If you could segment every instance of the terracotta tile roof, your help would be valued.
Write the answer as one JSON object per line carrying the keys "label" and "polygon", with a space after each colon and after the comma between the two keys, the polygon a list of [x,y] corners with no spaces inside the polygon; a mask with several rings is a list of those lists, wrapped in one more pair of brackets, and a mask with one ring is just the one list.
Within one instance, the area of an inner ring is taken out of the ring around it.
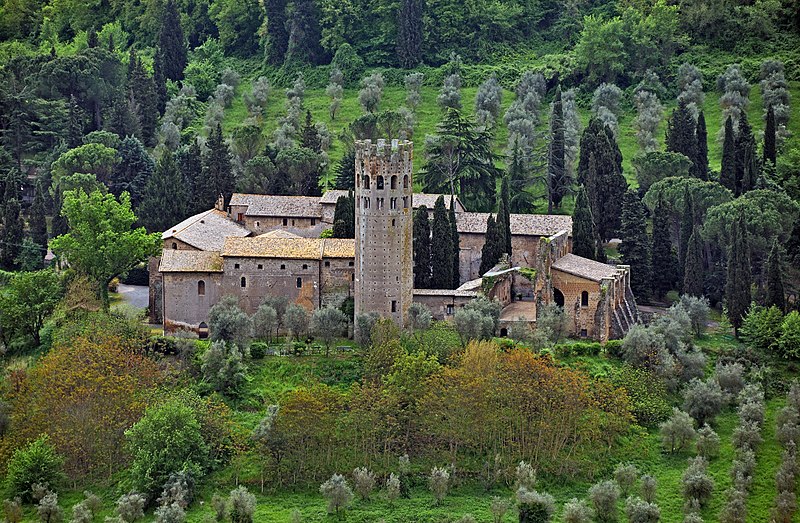
{"label": "terracotta tile roof", "polygon": [[560,258],[553,263],[551,268],[557,270],[594,281],[600,281],[604,278],[613,278],[617,273],[617,267],[574,255],[570,253]]}
{"label": "terracotta tile roof", "polygon": [[476,291],[456,289],[413,289],[413,295],[418,296],[438,296],[463,297],[472,298],[477,297],[478,293]]}
{"label": "terracotta tile roof", "polygon": [[223,272],[223,261],[219,252],[209,251],[177,250],[165,249],[162,255],[159,267],[159,272]]}
{"label": "terracotta tile roof", "polygon": [[318,260],[323,257],[336,258],[354,258],[355,241],[351,239],[290,238],[276,238],[263,236],[243,238],[226,238],[221,256],[270,258],[287,259],[299,259]]}
{"label": "terracotta tile roof", "polygon": [[[423,205],[432,210],[436,201],[440,195],[428,193],[414,193],[412,199],[413,208],[415,209]],[[340,196],[347,196],[348,192],[344,190],[328,190],[320,199],[320,203],[326,205],[334,205]],[[457,197],[455,197],[456,212],[462,212],[465,210],[463,205]],[[449,209],[450,203],[450,195],[444,195],[445,206]]]}
{"label": "terracotta tile roof", "polygon": [[233,193],[229,206],[247,206],[246,216],[266,216],[322,218],[322,209],[319,197],[297,196],[284,196],[252,194]]}
{"label": "terracotta tile roof", "polygon": [[455,290],[464,291],[477,291],[481,289],[483,280],[482,278],[478,278],[465,282]]}
{"label": "terracotta tile roof", "polygon": [[288,239],[295,238],[302,238],[298,235],[285,230],[280,229],[276,229],[259,235],[257,237],[278,238]]}
{"label": "terracotta tile roof", "polygon": [[327,190],[319,200],[319,203],[322,204],[335,205],[339,197],[348,195],[348,191],[344,190]]}
{"label": "terracotta tile roof", "polygon": [[[571,234],[572,220],[571,216],[563,215],[517,214],[512,214],[510,221],[512,234],[517,235],[543,236],[548,237],[567,229]],[[478,213],[462,212],[457,214],[457,224],[459,233],[468,233],[485,234],[487,220],[490,213]]]}
{"label": "terracotta tile roof", "polygon": [[229,219],[226,213],[215,209],[211,209],[188,218],[175,226],[162,233],[162,240],[174,238],[198,249],[206,251],[220,251],[226,237],[244,237],[252,234],[246,228]]}

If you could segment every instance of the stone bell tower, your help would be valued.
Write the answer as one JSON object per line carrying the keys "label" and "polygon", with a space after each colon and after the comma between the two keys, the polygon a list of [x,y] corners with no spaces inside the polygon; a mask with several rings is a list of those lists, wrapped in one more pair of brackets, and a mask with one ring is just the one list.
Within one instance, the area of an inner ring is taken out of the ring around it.
{"label": "stone bell tower", "polygon": [[401,327],[406,324],[408,311],[413,299],[412,208],[412,176],[413,142],[393,140],[389,142],[382,139],[373,144],[370,140],[356,141],[355,176],[355,266],[355,314],[374,312],[392,319]]}

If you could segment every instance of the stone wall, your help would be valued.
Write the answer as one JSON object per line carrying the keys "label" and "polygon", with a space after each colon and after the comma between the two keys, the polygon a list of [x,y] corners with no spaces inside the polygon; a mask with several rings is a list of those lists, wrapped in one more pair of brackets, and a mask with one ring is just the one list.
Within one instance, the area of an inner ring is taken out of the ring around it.
{"label": "stone wall", "polygon": [[[553,291],[560,291],[564,297],[564,311],[571,318],[569,334],[581,337],[582,331],[586,331],[584,336],[603,341],[607,340],[608,332],[601,332],[603,326],[598,324],[602,318],[597,318],[596,314],[600,305],[605,299],[605,293],[598,282],[576,276],[568,273],[553,269],[551,275]],[[581,305],[582,292],[588,292],[588,305]],[[605,311],[602,317],[605,318]]]}
{"label": "stone wall", "polygon": [[[467,233],[461,232],[459,236],[460,249],[459,258],[460,282],[462,283],[478,278],[481,259],[481,253],[485,240],[485,234]],[[540,236],[514,235],[512,239],[512,256],[510,261],[512,266],[529,267],[535,267],[538,252]]]}
{"label": "stone wall", "polygon": [[354,272],[354,260],[351,258],[324,258],[322,262],[321,273],[321,306],[324,307],[330,306],[338,308],[347,297],[353,296],[355,283]]}
{"label": "stone wall", "polygon": [[[281,217],[257,216],[244,216],[241,224],[256,235],[262,234],[276,230],[283,230],[302,237],[311,238],[318,238],[324,229],[332,227],[332,225],[324,223],[321,219],[317,218],[289,217],[285,218]],[[234,220],[238,215],[232,212],[231,215]]]}
{"label": "stone wall", "polygon": [[419,303],[428,307],[431,311],[434,319],[439,320],[450,320],[457,311],[462,308],[474,298],[474,296],[461,296],[442,290],[415,290],[413,298],[414,303]]}
{"label": "stone wall", "polygon": [[286,296],[289,302],[301,305],[310,312],[318,308],[320,303],[320,272],[318,260],[288,260],[265,258],[251,258],[225,257],[224,262],[221,294],[238,296],[240,307],[249,314],[254,313],[268,295],[275,296]]}
{"label": "stone wall", "polygon": [[[208,322],[208,313],[211,307],[218,302],[222,295],[222,273],[163,273],[164,328],[166,332],[172,332],[179,329],[187,329],[196,330],[201,322]],[[203,295],[199,291],[199,285],[200,281],[204,282]]]}
{"label": "stone wall", "polygon": [[164,250],[170,249],[181,250],[200,250],[195,247],[188,244],[176,238],[169,238],[164,240],[162,246]]}

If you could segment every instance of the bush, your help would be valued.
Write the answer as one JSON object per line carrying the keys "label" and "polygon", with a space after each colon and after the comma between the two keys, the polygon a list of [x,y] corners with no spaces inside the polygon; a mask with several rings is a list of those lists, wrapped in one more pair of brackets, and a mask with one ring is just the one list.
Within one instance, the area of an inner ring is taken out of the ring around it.
{"label": "bush", "polygon": [[214,512],[214,520],[219,523],[225,520],[228,511],[227,506],[227,500],[222,496],[216,493],[212,497],[211,501],[211,505]]}
{"label": "bush", "polygon": [[137,493],[130,493],[120,497],[117,501],[115,511],[119,518],[126,523],[132,523],[135,521],[144,517],[144,509],[146,502],[145,496]]}
{"label": "bush", "polygon": [[363,501],[364,500],[368,500],[375,485],[375,474],[370,471],[365,467],[364,467],[354,469],[353,473],[353,477],[355,489]]}
{"label": "bush", "polygon": [[719,385],[715,380],[711,379],[704,382],[698,379],[693,379],[685,389],[683,394],[684,398],[683,409],[697,421],[698,425],[702,425],[710,421],[712,423],[721,410],[724,403],[724,397],[721,389]]}
{"label": "bush", "polygon": [[524,461],[520,461],[515,470],[516,484],[517,488],[524,487],[531,490],[535,487],[536,479],[536,471],[530,464]]}
{"label": "bush", "polygon": [[623,345],[622,340],[609,340],[605,345],[605,349],[608,354],[613,357],[622,358],[622,347]]}
{"label": "bush", "polygon": [[172,503],[159,506],[154,512],[155,519],[154,520],[155,523],[184,523],[186,519],[185,509],[176,503]]}
{"label": "bush", "polygon": [[440,468],[434,466],[428,478],[429,487],[434,497],[436,505],[440,505],[443,500],[446,496],[449,487],[450,473],[444,468]]}
{"label": "bush", "polygon": [[256,497],[243,486],[242,485],[230,492],[228,504],[231,523],[251,523],[253,522],[256,505]]}
{"label": "bush", "polygon": [[747,312],[740,329],[741,336],[750,347],[764,351],[771,350],[775,345],[781,333],[781,328],[783,320],[783,313],[775,306],[768,308],[756,305],[752,305]]}
{"label": "bush", "polygon": [[517,491],[516,495],[519,513],[519,523],[546,523],[550,521],[555,511],[555,502],[553,496],[546,493],[541,493],[529,490],[524,487],[520,487]]}
{"label": "bush", "polygon": [[563,523],[590,523],[594,518],[594,511],[588,506],[584,500],[574,498],[564,504],[562,515]]}
{"label": "bush", "polygon": [[201,370],[205,381],[216,391],[234,398],[239,395],[246,380],[246,368],[242,351],[236,345],[221,341],[213,341],[211,345],[202,355],[202,363]]}
{"label": "bush", "polygon": [[648,502],[636,497],[631,497],[626,500],[625,508],[625,512],[630,523],[659,523],[661,514],[659,507],[653,503]]}
{"label": "bush", "polygon": [[63,509],[58,504],[58,495],[52,492],[48,492],[40,501],[37,507],[37,512],[40,518],[43,523],[60,523],[63,518]]}
{"label": "bush", "polygon": [[682,411],[677,408],[673,408],[673,413],[670,419],[660,425],[662,447],[669,452],[672,453],[686,449],[691,442],[695,437],[694,421],[686,412]]}
{"label": "bush", "polygon": [[797,359],[800,355],[800,313],[793,311],[784,317],[781,327],[780,336],[777,341],[777,347],[780,354],[786,358],[790,358]]}
{"label": "bush", "polygon": [[3,501],[3,513],[6,523],[20,523],[23,518],[22,503],[20,498],[15,498],[12,500],[7,499]]}
{"label": "bush", "polygon": [[745,369],[740,363],[728,363],[730,364],[717,363],[714,376],[720,387],[726,395],[729,401],[737,397],[745,385],[744,375]]}
{"label": "bush", "polygon": [[265,343],[261,342],[254,342],[249,346],[250,354],[251,358],[257,360],[263,359],[266,355],[269,349],[269,345]]}
{"label": "bush", "polygon": [[684,473],[682,477],[683,493],[684,498],[688,506],[696,505],[703,508],[711,498],[713,494],[714,486],[714,482],[707,472],[707,462],[703,457],[689,458],[689,465]]}
{"label": "bush", "polygon": [[738,490],[744,491],[748,491],[753,479],[756,465],[756,460],[754,451],[748,448],[737,449],[736,456],[732,463],[731,472],[731,476],[734,484]]}
{"label": "bush", "polygon": [[657,481],[653,476],[649,475],[643,475],[640,480],[641,482],[641,489],[642,497],[646,502],[650,503],[654,503],[656,498],[657,486]]}
{"label": "bush", "polygon": [[707,424],[706,424],[697,431],[696,451],[698,455],[708,460],[716,457],[719,455],[720,447],[720,439],[717,433]]}
{"label": "bush", "polygon": [[401,486],[399,477],[395,473],[390,473],[385,483],[386,495],[388,502],[392,504],[400,497],[401,491]]}
{"label": "bush", "polygon": [[195,482],[191,472],[185,470],[171,474],[164,486],[161,496],[158,501],[162,505],[167,505],[176,504],[184,509],[188,507],[194,498]]}
{"label": "bush", "polygon": [[346,508],[353,498],[353,493],[343,476],[335,473],[331,478],[321,485],[320,490],[321,494],[328,500],[328,512],[331,513],[339,514],[340,509]]}
{"label": "bush", "polygon": [[671,408],[667,399],[667,392],[662,380],[653,373],[645,369],[635,367],[629,364],[625,364],[621,367],[612,371],[609,380],[614,386],[625,390],[630,400],[632,413],[640,425],[651,426],[668,418],[671,412]]}
{"label": "bush", "polygon": [[8,463],[6,478],[6,487],[10,495],[19,497],[24,501],[32,501],[32,487],[35,483],[53,486],[59,485],[63,478],[63,460],[57,453],[50,443],[47,435],[43,435],[29,443],[26,447],[16,450]]}
{"label": "bush", "polygon": [[631,464],[623,464],[619,463],[614,471],[614,478],[621,490],[623,496],[627,496],[635,484],[638,478],[639,472],[636,466]]}
{"label": "bush", "polygon": [[613,481],[604,481],[594,485],[589,489],[588,496],[591,501],[596,517],[596,521],[601,523],[608,522],[615,522],[618,518],[617,502],[620,496],[620,491],[618,485]]}
{"label": "bush", "polygon": [[727,494],[727,501],[720,514],[720,519],[721,523],[746,523],[747,517],[746,500],[747,494],[740,490],[734,489],[730,489]]}
{"label": "bush", "polygon": [[501,523],[505,515],[510,508],[511,504],[508,499],[501,498],[497,496],[493,496],[490,507],[490,511],[492,514],[494,523]]}

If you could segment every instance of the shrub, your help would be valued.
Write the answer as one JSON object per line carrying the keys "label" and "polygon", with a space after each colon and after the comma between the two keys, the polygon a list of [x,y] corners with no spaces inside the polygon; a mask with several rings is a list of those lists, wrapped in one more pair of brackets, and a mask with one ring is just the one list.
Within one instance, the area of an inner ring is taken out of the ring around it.
{"label": "shrub", "polygon": [[32,501],[31,487],[37,483],[55,486],[59,484],[63,477],[63,460],[56,452],[50,443],[47,435],[43,435],[26,446],[14,452],[7,466],[6,485],[9,494],[13,496],[20,496],[23,501]]}
{"label": "shrub", "polygon": [[737,450],[736,457],[732,463],[731,474],[733,482],[737,489],[743,491],[748,491],[751,484],[756,465],[756,460],[754,451],[748,448]]}
{"label": "shrub", "polygon": [[230,492],[228,504],[231,523],[252,523],[253,521],[256,505],[256,497],[243,486],[240,486]]}
{"label": "shrub", "polygon": [[3,513],[6,523],[20,523],[23,518],[22,503],[20,498],[15,498],[12,500],[7,499],[3,501]]}
{"label": "shrub", "polygon": [[130,493],[120,497],[117,501],[115,511],[119,518],[126,523],[132,523],[135,521],[144,517],[144,509],[146,502],[145,496],[137,493]]}
{"label": "shrub", "polygon": [[730,489],[727,494],[727,501],[720,514],[720,519],[721,523],[746,523],[747,510],[746,507],[746,493],[740,490],[734,489]]}
{"label": "shrub", "polygon": [[328,512],[338,514],[340,510],[346,508],[353,498],[353,493],[343,476],[335,473],[332,477],[320,486],[320,492],[325,497],[328,502]]}
{"label": "shrub", "polygon": [[635,484],[638,478],[639,472],[636,466],[631,464],[623,464],[619,463],[614,471],[614,478],[621,490],[623,496],[627,496]]}
{"label": "shrub", "polygon": [[648,502],[636,497],[631,497],[626,500],[625,508],[625,512],[629,522],[632,523],[659,523],[661,514],[659,507],[653,503]]}
{"label": "shrub", "polygon": [[669,452],[672,453],[686,449],[696,435],[692,418],[685,412],[673,407],[673,414],[668,420],[660,425],[662,447]]}
{"label": "shrub", "polygon": [[190,505],[194,497],[195,482],[191,472],[184,470],[170,475],[163,488],[159,503],[163,505],[177,504],[184,509]]}
{"label": "shrub", "polygon": [[496,496],[492,498],[490,507],[490,511],[493,517],[493,523],[501,523],[505,515],[510,508],[511,504],[509,500]]}
{"label": "shrub", "polygon": [[367,468],[363,467],[354,469],[353,474],[354,485],[356,491],[363,500],[368,500],[375,485],[375,474],[370,471]]}
{"label": "shrub", "polygon": [[555,511],[555,502],[552,495],[545,493],[540,493],[534,490],[529,490],[524,487],[520,487],[516,494],[519,513],[519,523],[546,523],[550,521]]}
{"label": "shrub", "polygon": [[783,452],[781,464],[776,474],[776,486],[778,491],[789,491],[794,492],[796,488],[796,477],[798,470],[798,465],[795,449],[788,449]]}
{"label": "shrub", "polygon": [[671,409],[667,400],[667,392],[662,380],[652,372],[645,369],[635,367],[629,364],[625,364],[621,367],[612,371],[609,380],[616,387],[624,389],[630,398],[632,413],[640,425],[651,426],[670,417]]}
{"label": "shrub", "polygon": [[520,461],[515,470],[516,484],[517,488],[524,487],[531,490],[535,487],[536,479],[536,470],[528,463],[524,461]]}
{"label": "shrub", "polygon": [[94,516],[92,512],[88,507],[84,501],[75,504],[72,508],[72,517],[69,523],[92,523]]}
{"label": "shrub", "polygon": [[63,509],[58,504],[58,498],[57,494],[50,492],[41,499],[37,507],[37,513],[43,523],[60,523],[63,519]]}
{"label": "shrub", "polygon": [[684,498],[689,506],[696,504],[700,507],[704,507],[711,498],[714,488],[714,482],[707,472],[707,462],[703,457],[689,458],[689,465],[684,473],[682,477],[683,493]]}
{"label": "shrub", "polygon": [[618,485],[613,481],[604,481],[594,485],[589,489],[588,496],[592,504],[596,517],[596,521],[603,523],[606,522],[615,522],[618,518],[617,502],[620,496],[620,491]]}
{"label": "shrub", "polygon": [[683,394],[684,398],[683,409],[697,421],[698,425],[702,425],[708,422],[713,422],[714,419],[721,410],[724,403],[724,397],[721,389],[719,385],[715,380],[711,379],[704,382],[698,379],[693,379],[685,389]]}
{"label": "shrub", "polygon": [[773,348],[781,333],[781,327],[783,320],[783,314],[777,307],[773,306],[768,308],[756,305],[752,305],[748,310],[740,329],[741,336],[749,346],[755,349],[766,351]]}
{"label": "shrub", "polygon": [[161,505],[154,511],[155,519],[155,523],[184,523],[186,519],[185,509],[176,503],[171,503],[169,504]]}
{"label": "shrub", "polygon": [[716,457],[719,455],[720,447],[720,439],[717,433],[707,424],[706,424],[697,431],[696,451],[698,455],[708,460]]}
{"label": "shrub", "polygon": [[239,395],[246,380],[246,367],[243,353],[236,345],[221,341],[213,341],[211,345],[202,355],[202,361],[201,370],[205,381],[217,392],[234,397]]}
{"label": "shrub", "polygon": [[259,360],[264,358],[269,350],[269,346],[265,343],[261,342],[255,342],[250,345],[249,349],[251,358],[255,360]]}
{"label": "shrub", "polygon": [[741,403],[738,409],[738,413],[741,421],[743,422],[755,424],[759,428],[761,427],[764,421],[765,412],[764,411],[765,408],[763,403],[751,402]]}
{"label": "shrub", "polygon": [[800,355],[800,313],[793,311],[784,317],[781,327],[780,336],[777,341],[777,347],[780,354],[787,358],[797,359]]}
{"label": "shrub", "polygon": [[392,504],[399,498],[401,491],[401,486],[399,477],[395,473],[390,473],[389,477],[386,480],[385,486],[386,490],[386,497],[390,504]]}
{"label": "shrub", "polygon": [[564,504],[562,516],[564,523],[589,523],[593,520],[594,516],[593,510],[588,506],[584,500],[574,498]]}
{"label": "shrub", "polygon": [[657,481],[653,476],[649,475],[643,475],[640,480],[641,482],[641,491],[642,497],[646,502],[650,503],[654,503],[656,498],[657,486]]}
{"label": "shrub", "polygon": [[744,374],[745,368],[739,363],[731,363],[727,364],[717,363],[714,376],[720,387],[729,399],[729,401],[737,397],[745,385]]}
{"label": "shrub", "polygon": [[224,521],[227,515],[227,500],[222,496],[216,493],[214,493],[211,500],[211,505],[214,512],[214,520],[218,523]]}
{"label": "shrub", "polygon": [[791,523],[797,510],[797,500],[795,492],[791,491],[782,491],[778,493],[772,513],[773,521],[776,523]]}
{"label": "shrub", "polygon": [[756,423],[750,422],[742,422],[734,429],[732,437],[734,446],[738,449],[747,449],[756,450],[758,446],[763,440],[760,433],[760,428]]}
{"label": "shrub", "polygon": [[447,493],[449,487],[450,473],[444,468],[440,468],[434,466],[428,478],[429,487],[434,497],[436,504],[440,505]]}

